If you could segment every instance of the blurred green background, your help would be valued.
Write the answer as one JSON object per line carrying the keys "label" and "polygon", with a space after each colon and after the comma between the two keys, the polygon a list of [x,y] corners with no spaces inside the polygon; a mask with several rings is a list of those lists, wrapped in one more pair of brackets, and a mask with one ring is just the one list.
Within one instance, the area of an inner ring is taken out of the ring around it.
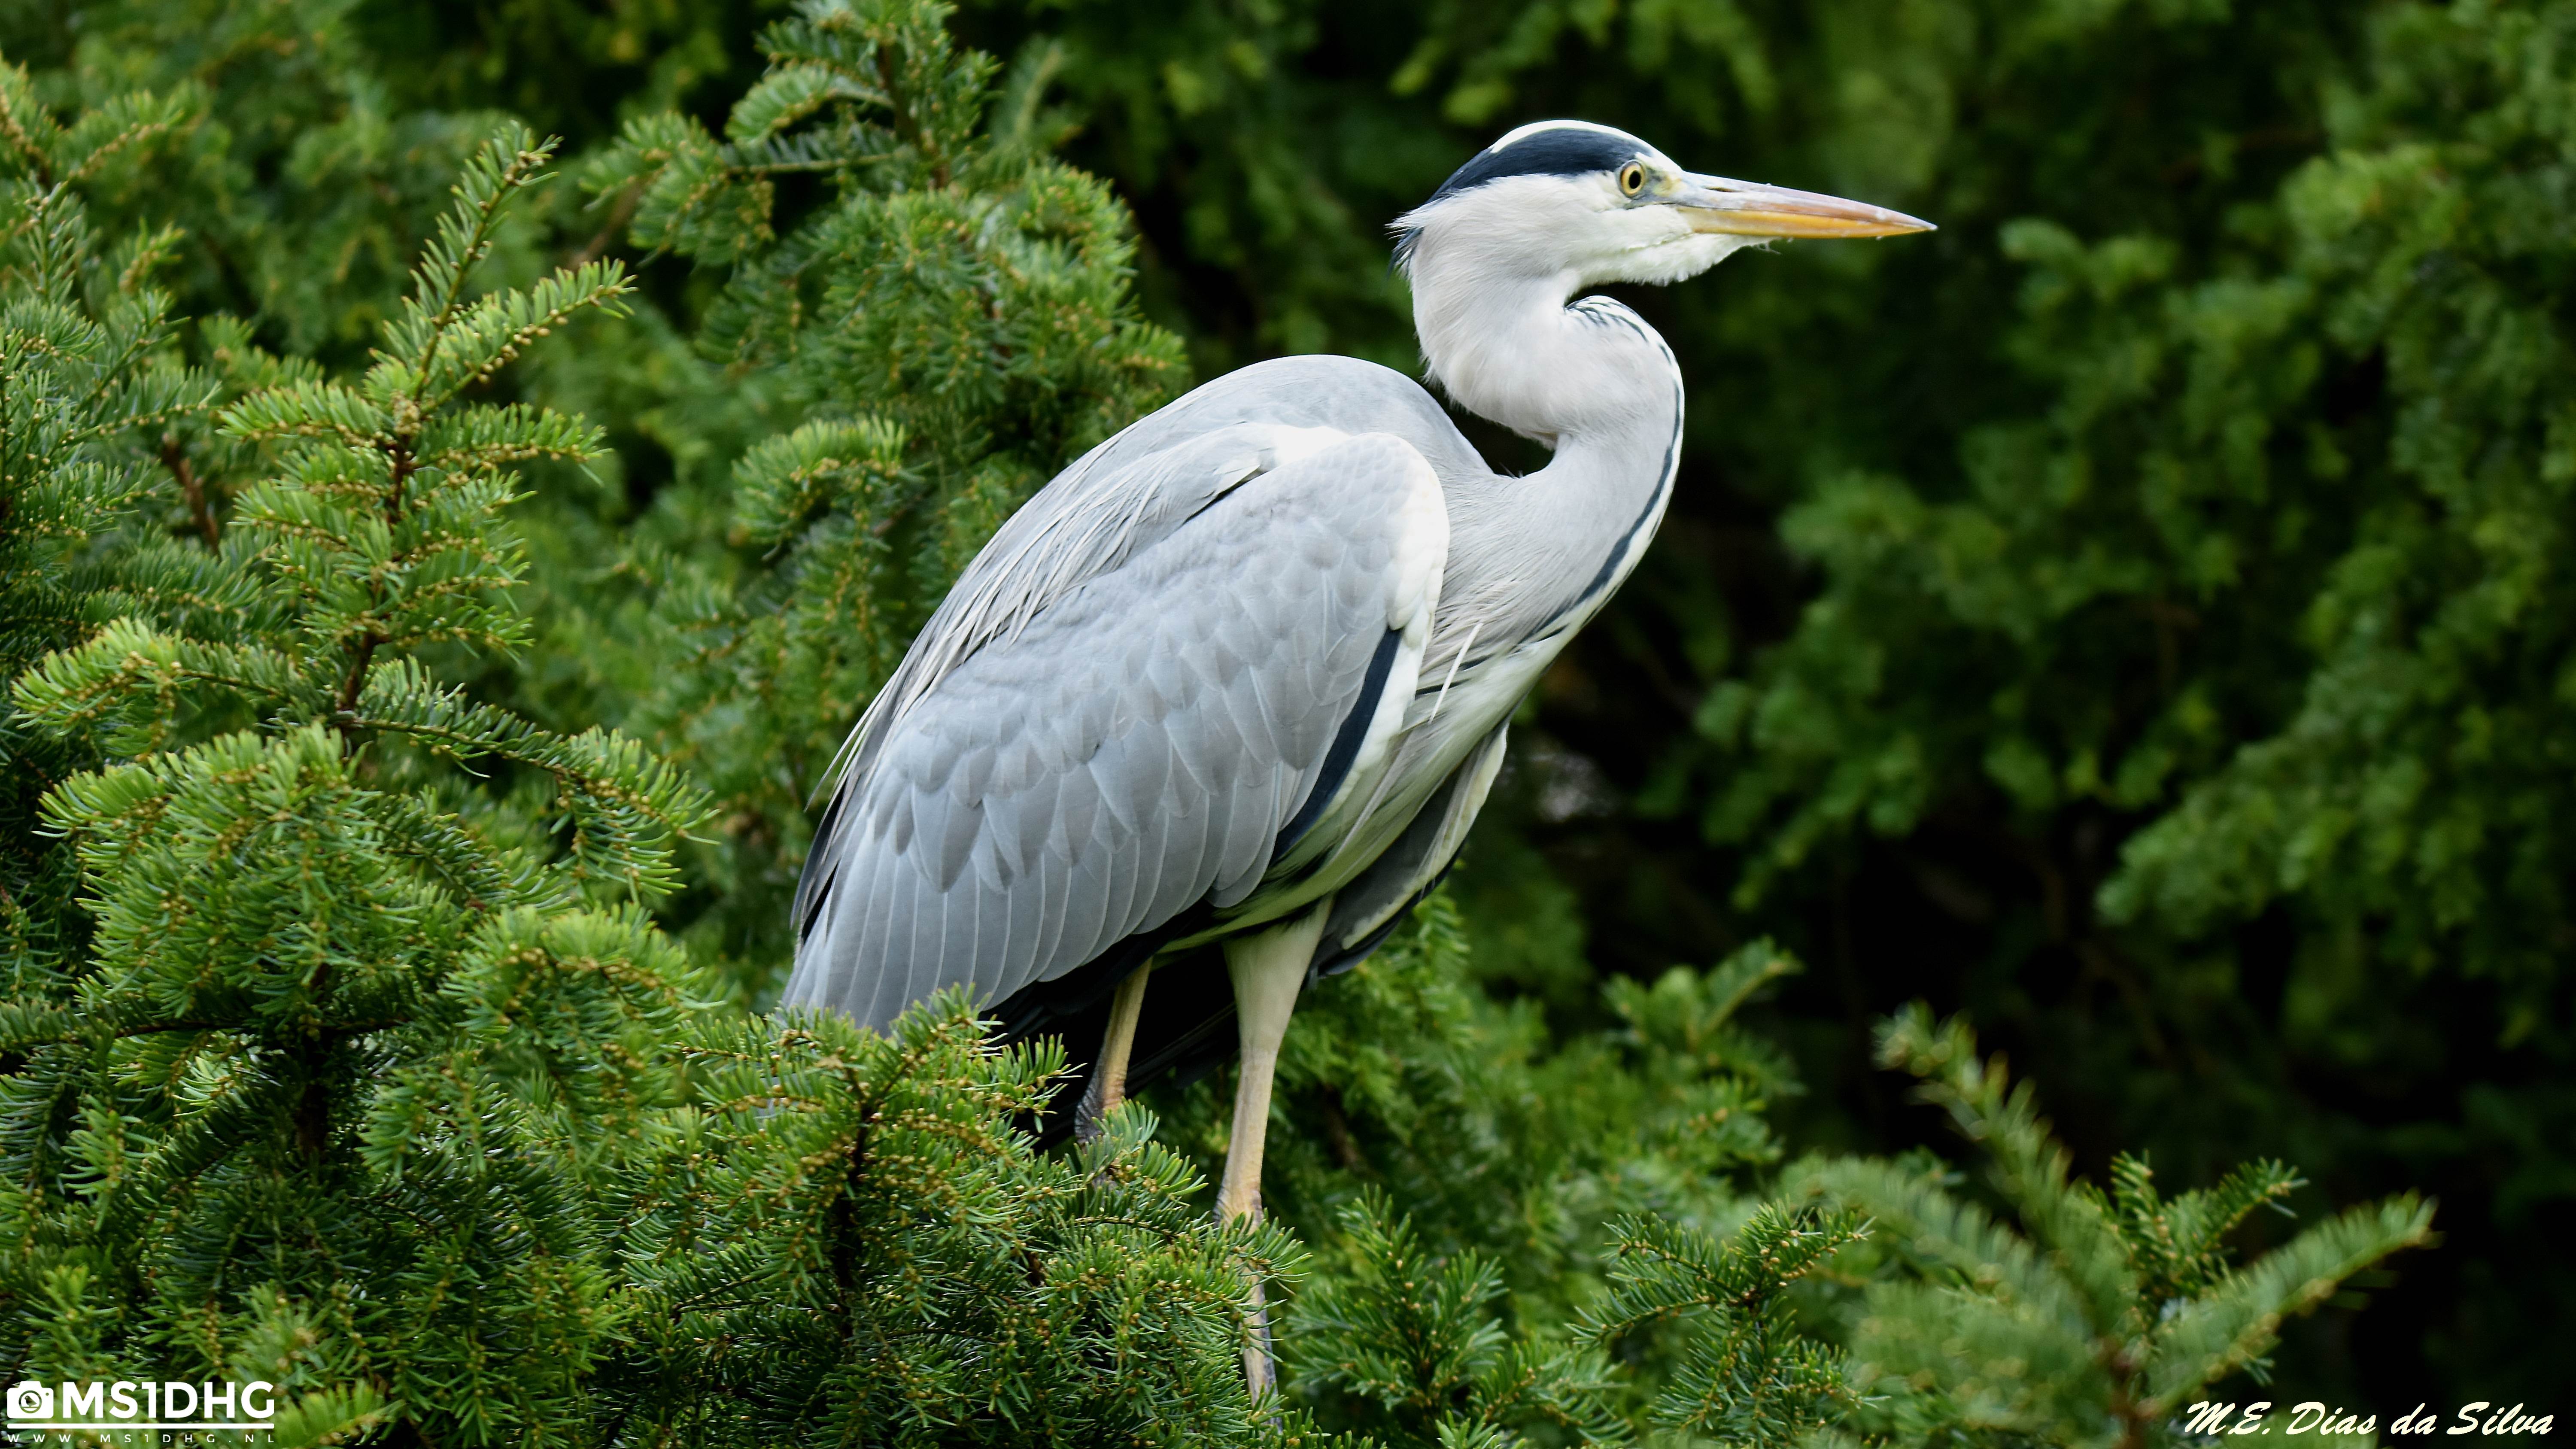
{"label": "blurred green background", "polygon": [[[2351,1391],[2379,1410],[2523,1398],[2564,1382],[2576,1297],[2576,989],[2576,652],[2568,531],[2576,516],[2576,6],[2219,0],[1439,0],[1409,4],[1237,0],[976,4],[952,17],[959,37],[1035,74],[1064,158],[1108,180],[1135,215],[1145,310],[1184,339],[1197,378],[1275,354],[1329,349],[1414,366],[1404,286],[1386,267],[1385,224],[1506,127],[1565,114],[1626,127],[1694,168],[1859,197],[1939,222],[1930,238],[1749,253],[1689,288],[1628,295],[1682,357],[1693,405],[1678,501],[1646,566],[1543,684],[1457,888],[1479,976],[1571,1030],[1597,1024],[1598,978],[1708,960],[1768,933],[1813,966],[1764,1010],[1809,1090],[1773,1111],[1791,1145],[1897,1150],[1944,1136],[1868,1058],[1869,1024],[1910,998],[1965,1011],[2038,1084],[2088,1174],[2125,1146],[2187,1183],[2251,1155],[2298,1162],[2331,1203],[2416,1188],[2440,1198],[2443,1245],[2377,1275],[2369,1313],[2319,1318],[2284,1350],[2282,1388]],[[715,125],[762,65],[753,36],[782,7],[669,0],[77,5],[17,0],[0,44],[62,99],[195,79],[243,182],[190,227],[182,309],[238,311],[275,345],[358,356],[482,111],[507,111],[591,154],[628,118],[675,105]],[[612,428],[609,487],[549,489],[536,505],[537,585],[570,610],[617,586],[597,565],[629,533],[684,534],[742,446],[705,380],[656,376],[649,348],[592,378],[571,350],[536,359],[534,384]],[[800,844],[758,843],[759,871],[698,883],[671,922],[759,993],[779,962],[778,905]],[[627,255],[659,314],[693,324],[713,285],[624,241],[616,199],[565,189],[536,251]],[[569,652],[492,688],[562,718],[620,718],[620,681]],[[1476,430],[1498,464],[1530,463],[1525,444]]]}

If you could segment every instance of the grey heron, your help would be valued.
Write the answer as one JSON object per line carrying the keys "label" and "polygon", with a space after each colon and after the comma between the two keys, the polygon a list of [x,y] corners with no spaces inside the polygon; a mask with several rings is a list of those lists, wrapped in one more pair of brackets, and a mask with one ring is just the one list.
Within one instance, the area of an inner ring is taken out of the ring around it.
{"label": "grey heron", "polygon": [[1634,136],[1584,121],[1519,127],[1470,160],[1394,228],[1428,373],[1460,407],[1547,444],[1553,460],[1525,477],[1493,471],[1424,387],[1400,373],[1349,357],[1295,356],[1244,368],[1200,387],[1089,451],[1007,522],[965,572],[851,734],[794,903],[799,943],[783,1006],[836,1008],[877,1027],[936,990],[963,985],[1015,1034],[1091,1021],[1102,1033],[1084,1109],[1096,1115],[1122,1097],[1152,962],[1220,946],[1232,1000],[1187,981],[1139,1073],[1183,1056],[1235,1017],[1241,1062],[1219,1213],[1256,1214],[1272,1074],[1291,1011],[1306,982],[1363,958],[1436,882],[1456,855],[1503,758],[1507,718],[1539,675],[1636,566],[1667,507],[1682,439],[1683,380],[1668,346],[1630,307],[1584,291],[1605,283],[1676,283],[1764,239],[1884,236],[1930,229],[1907,215],[1833,197],[1691,173]]}

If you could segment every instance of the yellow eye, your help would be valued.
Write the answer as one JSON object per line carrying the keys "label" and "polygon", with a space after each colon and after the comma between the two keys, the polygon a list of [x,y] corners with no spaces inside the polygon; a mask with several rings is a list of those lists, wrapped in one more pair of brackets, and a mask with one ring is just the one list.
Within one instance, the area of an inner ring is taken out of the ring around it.
{"label": "yellow eye", "polygon": [[1646,177],[1645,168],[1639,163],[1633,161],[1624,165],[1619,174],[1619,184],[1623,195],[1631,197],[1639,195],[1644,188]]}

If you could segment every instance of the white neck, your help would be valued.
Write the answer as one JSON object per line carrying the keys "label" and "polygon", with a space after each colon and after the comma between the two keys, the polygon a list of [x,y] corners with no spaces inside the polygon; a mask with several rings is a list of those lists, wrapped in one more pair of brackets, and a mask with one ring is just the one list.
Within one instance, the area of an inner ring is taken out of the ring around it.
{"label": "white neck", "polygon": [[1586,617],[1637,561],[1667,502],[1682,420],[1683,396],[1679,371],[1663,341],[1631,310],[1603,298],[1567,305],[1580,277],[1515,275],[1495,256],[1445,255],[1438,236],[1425,236],[1411,261],[1417,328],[1431,372],[1461,407],[1551,444],[1556,457],[1535,475],[1452,489],[1452,550],[1441,611],[1496,622],[1534,611],[1514,628]]}
{"label": "white neck", "polygon": [[[1610,303],[1570,309],[1568,303],[1583,279],[1572,271],[1536,272],[1518,259],[1436,232],[1420,238],[1409,267],[1418,335],[1431,373],[1459,406],[1562,450],[1569,444],[1634,439],[1661,445],[1672,426],[1679,403],[1678,377],[1669,350],[1641,320]],[[1624,315],[1625,326],[1603,315],[1604,306]]]}

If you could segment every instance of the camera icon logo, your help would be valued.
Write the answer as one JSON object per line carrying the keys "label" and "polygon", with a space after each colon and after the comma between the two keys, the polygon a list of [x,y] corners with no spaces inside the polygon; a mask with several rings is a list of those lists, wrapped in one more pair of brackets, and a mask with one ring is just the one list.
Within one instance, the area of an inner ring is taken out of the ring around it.
{"label": "camera icon logo", "polygon": [[42,1420],[51,1418],[54,1405],[54,1390],[41,1383],[29,1379],[13,1385],[8,1391],[7,1400],[8,1416],[14,1420]]}

